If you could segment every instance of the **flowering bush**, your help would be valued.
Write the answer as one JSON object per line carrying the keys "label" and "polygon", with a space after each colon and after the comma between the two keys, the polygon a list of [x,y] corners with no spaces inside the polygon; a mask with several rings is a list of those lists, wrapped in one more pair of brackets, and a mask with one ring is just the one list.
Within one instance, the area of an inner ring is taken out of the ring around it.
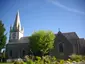
{"label": "flowering bush", "polygon": [[72,54],[71,56],[70,54],[70,58],[73,60],[71,61],[75,61],[79,62],[83,60],[83,56],[81,55]]}
{"label": "flowering bush", "polygon": [[18,59],[14,61],[14,64],[24,64],[23,60],[22,59]]}
{"label": "flowering bush", "polygon": [[[61,60],[57,61],[59,60],[55,58],[57,57],[46,55],[48,56],[41,56],[43,57],[35,56],[25,56],[26,62],[26,64],[80,64],[78,63],[83,64],[81,63],[85,64],[85,59],[82,61],[83,57],[85,58],[85,57],[80,55],[71,55],[70,58],[72,59],[65,60]],[[15,64],[24,64],[24,62],[23,61],[18,59],[18,60],[13,63]]]}
{"label": "flowering bush", "polygon": [[[35,56],[35,57],[31,59],[29,56],[25,57],[27,60],[27,64],[58,64],[58,63],[55,57],[53,55],[53,57],[46,55],[48,56],[41,56],[43,57]],[[33,60],[34,59],[36,60]]]}

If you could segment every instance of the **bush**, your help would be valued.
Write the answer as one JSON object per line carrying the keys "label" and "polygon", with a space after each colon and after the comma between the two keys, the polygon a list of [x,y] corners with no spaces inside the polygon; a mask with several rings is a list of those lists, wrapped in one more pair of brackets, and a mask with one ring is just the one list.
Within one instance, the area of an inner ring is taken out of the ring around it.
{"label": "bush", "polygon": [[75,61],[79,62],[83,60],[83,56],[81,55],[72,54],[70,57],[73,61]]}
{"label": "bush", "polygon": [[7,59],[6,63],[7,62],[12,62],[14,60],[10,59]]}
{"label": "bush", "polygon": [[25,57],[27,61],[26,63],[29,64],[58,64],[58,63],[55,57],[53,55],[53,57],[46,55],[48,56],[41,56],[43,57],[35,56],[35,60],[31,58],[28,56]]}
{"label": "bush", "polygon": [[[83,58],[83,56],[79,55],[71,55],[70,57],[71,59],[66,60],[62,60],[62,59],[58,61],[59,60],[55,58],[57,57],[52,56],[54,57],[47,55],[45,56],[40,57],[38,56],[34,56],[32,59],[32,56],[27,56],[25,57],[27,61],[25,62],[28,64],[68,64],[80,62]],[[85,59],[85,56],[84,57]]]}
{"label": "bush", "polygon": [[64,64],[65,61],[64,60],[60,60],[60,63],[58,64]]}
{"label": "bush", "polygon": [[18,60],[14,61],[14,64],[24,64],[23,60],[21,59],[16,59]]}
{"label": "bush", "polygon": [[34,62],[30,59],[29,61],[28,59],[26,63],[29,64],[34,64]]}

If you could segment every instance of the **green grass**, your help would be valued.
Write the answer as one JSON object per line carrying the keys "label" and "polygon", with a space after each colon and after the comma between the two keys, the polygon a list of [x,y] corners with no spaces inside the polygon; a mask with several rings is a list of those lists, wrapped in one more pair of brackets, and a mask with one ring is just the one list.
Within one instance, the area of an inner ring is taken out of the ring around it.
{"label": "green grass", "polygon": [[[0,63],[1,64],[14,64],[12,63]],[[26,64],[25,62],[24,64]]]}
{"label": "green grass", "polygon": [[0,63],[1,64],[14,64],[12,63]]}

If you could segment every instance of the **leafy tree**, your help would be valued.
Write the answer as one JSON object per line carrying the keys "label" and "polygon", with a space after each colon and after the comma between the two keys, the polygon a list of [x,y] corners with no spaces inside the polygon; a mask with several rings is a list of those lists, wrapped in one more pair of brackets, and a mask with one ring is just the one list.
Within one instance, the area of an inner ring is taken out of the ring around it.
{"label": "leafy tree", "polygon": [[2,47],[3,49],[6,43],[6,38],[5,29],[4,25],[0,19],[0,51],[1,51]]}
{"label": "leafy tree", "polygon": [[53,32],[51,31],[45,31],[41,30],[36,32],[35,32],[29,37],[30,41],[30,46],[31,52],[36,53],[37,52],[41,53],[41,55],[47,54],[54,46],[53,47],[54,43],[54,40],[55,36]]}

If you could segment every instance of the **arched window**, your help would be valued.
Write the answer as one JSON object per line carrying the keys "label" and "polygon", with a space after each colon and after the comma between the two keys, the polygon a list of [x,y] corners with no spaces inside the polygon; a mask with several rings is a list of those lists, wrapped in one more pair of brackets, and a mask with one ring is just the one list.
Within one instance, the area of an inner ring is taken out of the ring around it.
{"label": "arched window", "polygon": [[10,55],[12,58],[12,50],[10,50]]}
{"label": "arched window", "polygon": [[64,43],[59,43],[59,52],[62,53],[64,52]]}
{"label": "arched window", "polygon": [[25,50],[23,50],[22,53],[23,56],[25,56]]}

